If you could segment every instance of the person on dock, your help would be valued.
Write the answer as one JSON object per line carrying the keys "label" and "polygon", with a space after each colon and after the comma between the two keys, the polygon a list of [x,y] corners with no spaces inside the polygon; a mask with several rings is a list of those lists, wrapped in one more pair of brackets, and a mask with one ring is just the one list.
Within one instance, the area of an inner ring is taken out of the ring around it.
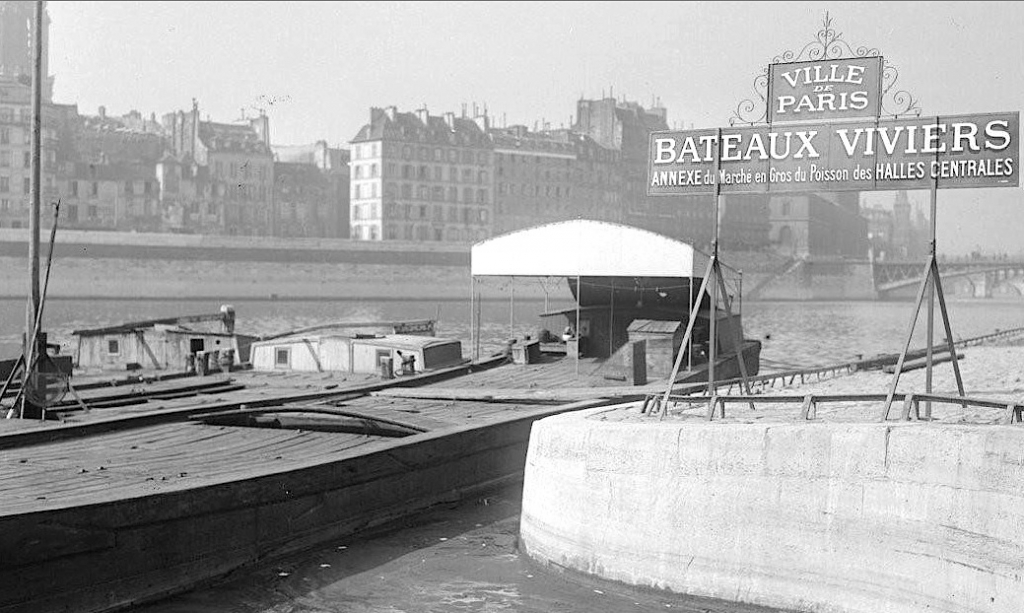
{"label": "person on dock", "polygon": [[562,341],[567,343],[572,340],[576,337],[575,331],[572,325],[567,325],[562,335]]}
{"label": "person on dock", "polygon": [[415,374],[415,364],[416,356],[413,354],[404,354],[399,350],[397,354],[400,360],[401,366],[401,375],[410,375]]}

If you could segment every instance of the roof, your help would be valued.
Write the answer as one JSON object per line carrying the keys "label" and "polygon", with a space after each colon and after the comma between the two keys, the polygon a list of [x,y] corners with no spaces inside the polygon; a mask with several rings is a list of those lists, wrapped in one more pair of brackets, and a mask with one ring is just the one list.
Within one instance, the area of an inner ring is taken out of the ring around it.
{"label": "roof", "polygon": [[334,333],[328,334],[308,334],[261,340],[253,343],[253,347],[259,346],[282,345],[297,343],[317,343],[330,339],[346,341],[356,344],[364,344],[391,347],[389,348],[414,350],[460,342],[453,339],[426,336],[393,334],[378,336],[343,335]]}
{"label": "roof", "polygon": [[356,143],[386,139],[403,141],[413,143],[453,145],[487,148],[491,146],[487,136],[474,120],[459,116],[450,115],[451,125],[441,116],[433,116],[422,112],[423,118],[417,113],[374,108],[371,112],[371,122],[363,126],[351,142]]}
{"label": "roof", "polygon": [[702,277],[710,257],[694,249],[691,245],[648,231],[624,225],[588,220],[573,220],[548,224],[506,234],[474,244],[471,249],[471,275],[476,276],[548,276],[559,277],[592,276],[654,277]]}
{"label": "roof", "polygon": [[639,332],[661,334],[674,334],[684,324],[680,321],[673,321],[642,319],[634,319],[628,326],[627,330],[630,332]]}
{"label": "roof", "polygon": [[348,341],[353,339],[354,335],[349,335],[333,333],[321,334],[299,334],[283,336],[277,336],[270,338],[260,339],[252,343],[253,347],[259,346],[284,345],[298,343],[318,343],[325,340],[334,339]]}
{"label": "roof", "polygon": [[460,342],[454,339],[414,335],[403,335],[393,334],[382,337],[372,338],[360,338],[352,340],[355,343],[373,345],[386,346],[398,349],[420,350],[435,346],[447,345]]}
{"label": "roof", "polygon": [[209,334],[215,332],[187,327],[182,323],[193,323],[218,324],[222,321],[223,313],[215,314],[207,314],[173,317],[139,321],[88,329],[72,330],[71,335],[88,336],[130,333],[160,326],[164,328],[174,327],[194,333],[203,334]]}
{"label": "roof", "polygon": [[205,146],[212,151],[229,152],[240,152],[270,154],[270,150],[251,125],[242,125],[207,122],[200,122],[199,136]]}

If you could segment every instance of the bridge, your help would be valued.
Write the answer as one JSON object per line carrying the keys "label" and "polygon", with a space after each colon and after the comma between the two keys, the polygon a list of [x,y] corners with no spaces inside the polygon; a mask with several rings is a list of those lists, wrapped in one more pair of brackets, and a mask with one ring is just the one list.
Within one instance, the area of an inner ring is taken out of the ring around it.
{"label": "bridge", "polygon": [[[973,259],[961,261],[939,261],[939,269],[946,291],[961,284],[966,286],[971,295],[980,298],[991,298],[995,290],[1002,288],[1018,296],[1024,296],[1024,260]],[[926,262],[903,262],[873,261],[872,268],[874,286],[879,298],[887,298],[900,289],[918,288],[925,273]]]}

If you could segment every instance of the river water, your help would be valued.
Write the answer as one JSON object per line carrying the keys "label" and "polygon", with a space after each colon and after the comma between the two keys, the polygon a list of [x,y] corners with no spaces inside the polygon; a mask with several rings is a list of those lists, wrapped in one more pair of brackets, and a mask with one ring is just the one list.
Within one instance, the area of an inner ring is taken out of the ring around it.
{"label": "river water", "polygon": [[[764,368],[836,363],[876,354],[900,352],[909,327],[913,304],[909,302],[792,302],[746,301],[742,306],[745,335],[762,341],[762,364]],[[462,340],[465,354],[470,352],[470,306],[466,297],[453,297],[447,300],[364,299],[299,301],[281,300],[249,300],[235,303],[238,332],[261,335],[328,323],[428,319],[438,319],[437,335]],[[189,300],[91,300],[54,298],[46,302],[44,320],[51,342],[60,342],[67,352],[73,351],[71,331],[146,319],[217,312],[220,302]],[[538,316],[547,310],[573,307],[573,303],[565,298],[542,299],[511,300],[489,299],[480,304],[480,331],[482,355],[500,349],[507,338],[536,333],[544,326],[557,331],[565,322],[544,321]],[[948,302],[953,338],[964,338],[1024,325],[1024,300],[1016,299],[961,299]],[[0,298],[0,358],[17,354],[25,323],[25,300]],[[925,346],[925,321],[923,309],[914,333],[913,347]],[[935,339],[945,336],[936,308]]]}
{"label": "river water", "polygon": [[[769,611],[758,607],[671,595],[596,582],[535,567],[516,551],[520,492],[513,486],[454,506],[439,508],[378,532],[325,545],[318,549],[237,573],[223,582],[136,609],[148,613],[365,613],[429,612],[606,613],[666,611],[748,613]],[[747,302],[742,306],[745,334],[763,341],[762,370],[840,362],[874,354],[900,352],[910,323],[911,302]],[[256,300],[235,303],[238,331],[260,335],[338,321],[374,321],[437,318],[439,335],[462,339],[466,353],[469,349],[470,307],[467,299],[444,300],[332,300],[312,301]],[[86,300],[56,299],[48,302],[45,320],[51,339],[71,350],[71,330],[159,317],[218,312],[218,302],[186,300]],[[485,353],[502,347],[505,338],[536,332],[543,324],[540,312],[573,306],[568,300],[517,300],[489,300],[480,305],[482,349]],[[1017,299],[952,301],[949,306],[953,337],[964,338],[1024,325],[1024,301]],[[15,354],[24,320],[24,300],[0,299],[0,357]],[[923,312],[912,345],[924,346],[925,325]],[[942,338],[941,320],[936,316],[936,338]]]}

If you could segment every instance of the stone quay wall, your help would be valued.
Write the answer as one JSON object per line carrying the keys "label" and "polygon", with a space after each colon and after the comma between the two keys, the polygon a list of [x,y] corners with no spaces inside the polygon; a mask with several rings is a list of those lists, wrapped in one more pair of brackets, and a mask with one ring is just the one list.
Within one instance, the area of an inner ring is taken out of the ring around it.
{"label": "stone quay wall", "polygon": [[1024,427],[1017,425],[966,425],[923,423],[688,423],[601,421],[598,409],[548,418],[534,424],[528,453],[521,521],[521,547],[536,561],[628,584],[802,611],[857,613],[897,612],[1002,613],[1024,611]]}

